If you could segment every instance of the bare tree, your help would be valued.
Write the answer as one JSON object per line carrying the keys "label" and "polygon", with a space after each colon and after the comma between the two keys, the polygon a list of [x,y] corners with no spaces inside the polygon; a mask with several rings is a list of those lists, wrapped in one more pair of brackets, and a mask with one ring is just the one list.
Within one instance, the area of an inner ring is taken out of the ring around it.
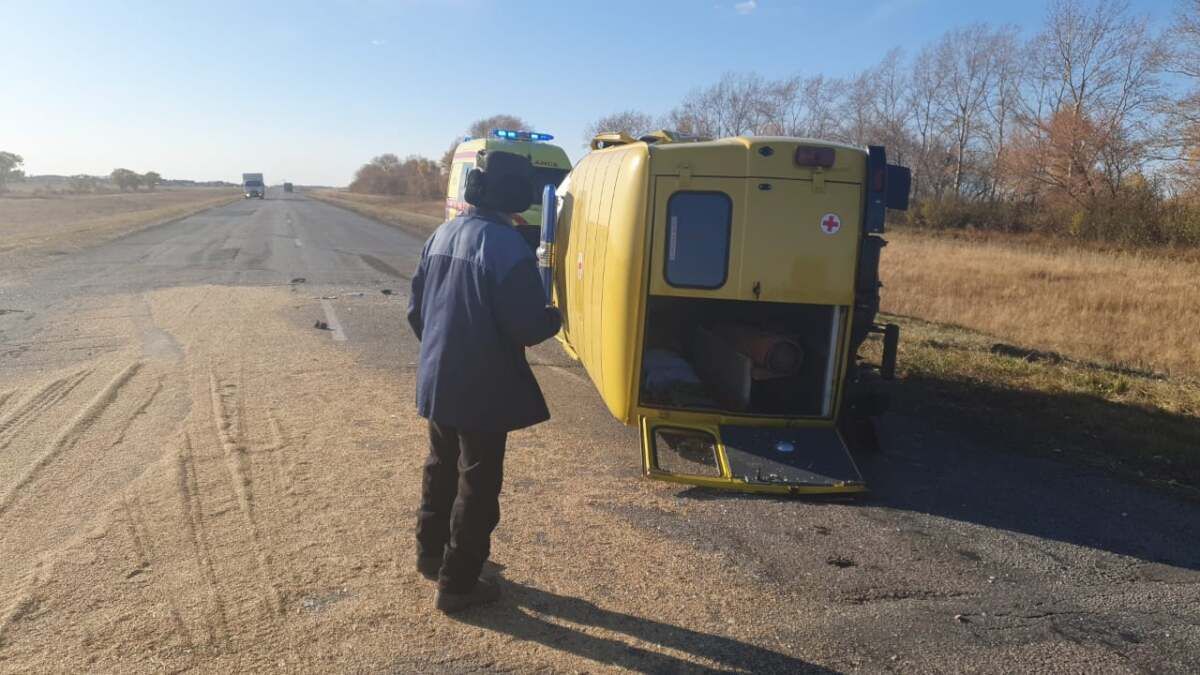
{"label": "bare tree", "polygon": [[917,56],[912,68],[908,98],[915,145],[912,166],[914,170],[914,192],[915,196],[940,198],[944,188],[944,172],[947,156],[944,131],[948,126],[941,103],[946,87],[946,73],[939,68],[934,47],[927,47]]}
{"label": "bare tree", "polygon": [[359,169],[349,187],[350,191],[362,193],[417,197],[423,199],[432,199],[444,194],[445,185],[442,171],[437,161],[411,154],[402,161],[395,154],[385,153],[374,158]]}
{"label": "bare tree", "polygon": [[984,125],[982,136],[989,150],[990,162],[987,172],[987,197],[993,202],[997,197],[998,191],[1007,176],[1007,151],[1020,94],[1020,88],[1024,73],[1016,27],[1008,26],[997,30],[989,46],[994,70],[993,85],[986,104],[988,123]]}
{"label": "bare tree", "polygon": [[756,133],[768,126],[770,114],[763,104],[768,97],[769,84],[758,74],[725,73],[717,83],[709,87],[694,90],[686,96],[682,103],[668,114],[669,123],[680,131],[705,136],[736,136]]}
{"label": "bare tree", "polygon": [[1166,110],[1167,124],[1167,134],[1164,143],[1167,149],[1166,158],[1172,161],[1175,176],[1182,184],[1183,189],[1193,194],[1200,194],[1200,0],[1181,0],[1169,35],[1176,49],[1171,56],[1170,70],[1186,82],[1186,89],[1178,99],[1169,103]]}
{"label": "bare tree", "polygon": [[[1158,74],[1169,56],[1163,38],[1151,34],[1145,17],[1130,17],[1125,1],[1101,0],[1089,9],[1078,0],[1056,0],[1049,8],[1045,28],[1032,42],[1033,81],[1026,89],[1022,115],[1029,137],[1039,144],[1052,144],[1058,152],[1044,154],[1058,158],[1055,164],[1044,163],[1028,176],[1055,189],[1071,191],[1071,199],[1092,204],[1104,188],[1112,197],[1118,193],[1126,175],[1143,167],[1154,136],[1153,113],[1164,97]],[[1062,133],[1083,135],[1063,139]]]}
{"label": "bare tree", "polygon": [[629,109],[602,117],[589,125],[585,131],[584,138],[584,146],[589,145],[595,135],[606,132],[624,132],[636,138],[655,130],[655,121],[653,117],[640,111]]}
{"label": "bare tree", "polygon": [[910,100],[906,95],[910,85],[910,75],[906,70],[902,51],[897,47],[888,52],[880,63],[871,71],[870,80],[875,93],[869,100],[871,120],[866,140],[870,143],[883,145],[887,148],[890,161],[905,164],[911,154],[912,139],[909,128],[912,111]]}
{"label": "bare tree", "polygon": [[474,121],[468,129],[467,135],[473,138],[486,136],[496,129],[521,130],[527,130],[531,129],[530,125],[520,117],[507,114],[500,114]]}
{"label": "bare tree", "polygon": [[961,197],[972,143],[978,139],[981,121],[995,77],[994,47],[995,33],[986,24],[975,24],[964,28],[954,29],[946,33],[936,45],[934,55],[936,67],[945,74],[943,94],[940,104],[948,124],[954,154],[953,187],[955,197]]}

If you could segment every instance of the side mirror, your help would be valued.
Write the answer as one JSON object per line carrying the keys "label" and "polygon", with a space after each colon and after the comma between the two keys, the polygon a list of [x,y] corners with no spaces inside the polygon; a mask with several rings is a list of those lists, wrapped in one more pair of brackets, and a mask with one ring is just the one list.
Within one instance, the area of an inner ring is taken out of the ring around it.
{"label": "side mirror", "polygon": [[887,171],[886,182],[886,196],[885,201],[887,209],[908,210],[911,185],[911,168],[889,164],[886,167]]}

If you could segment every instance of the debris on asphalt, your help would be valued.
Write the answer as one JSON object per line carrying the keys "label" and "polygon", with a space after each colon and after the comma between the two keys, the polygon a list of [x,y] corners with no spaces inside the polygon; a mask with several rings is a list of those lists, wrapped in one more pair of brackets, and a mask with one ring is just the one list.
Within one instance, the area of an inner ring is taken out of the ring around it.
{"label": "debris on asphalt", "polygon": [[325,296],[320,296],[314,299],[327,300],[333,300],[338,299],[338,295],[329,295]]}
{"label": "debris on asphalt", "polygon": [[969,619],[966,615],[960,614],[956,614],[954,617],[955,620],[960,623],[969,623]]}
{"label": "debris on asphalt", "polygon": [[387,295],[392,295],[393,293],[392,289],[388,289],[386,288],[381,290],[382,294]]}
{"label": "debris on asphalt", "polygon": [[351,293],[347,293],[346,296],[349,297],[361,297],[365,295],[363,292],[353,292]]}
{"label": "debris on asphalt", "polygon": [[329,326],[328,326],[327,322],[318,320],[314,323],[314,328],[322,330],[330,330]]}
{"label": "debris on asphalt", "polygon": [[306,282],[306,278],[302,277],[296,277],[296,278],[291,279],[290,284],[297,284],[304,283]]}
{"label": "debris on asphalt", "polygon": [[856,564],[852,559],[842,556],[832,556],[826,559],[827,564],[840,568],[847,568],[855,566]]}

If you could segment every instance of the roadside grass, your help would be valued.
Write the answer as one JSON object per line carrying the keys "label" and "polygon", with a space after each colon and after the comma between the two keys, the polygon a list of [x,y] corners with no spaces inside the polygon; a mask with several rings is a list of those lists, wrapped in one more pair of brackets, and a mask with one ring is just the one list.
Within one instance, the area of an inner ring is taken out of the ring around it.
{"label": "roadside grass", "polygon": [[114,239],[154,224],[185,217],[206,209],[232,202],[239,198],[238,190],[231,188],[181,188],[147,192],[39,197],[19,196],[0,196],[0,254],[9,260],[5,264],[25,261],[36,254],[68,252]]}
{"label": "roadside grass", "polygon": [[305,192],[307,196],[356,212],[360,214],[401,228],[423,238],[429,236],[444,220],[444,201],[415,200],[410,198],[354,193],[343,190],[312,190]]}
{"label": "roadside grass", "polygon": [[1046,239],[988,238],[962,238],[902,229],[889,234],[881,265],[884,311],[980,330],[1022,347],[1059,352],[1070,357],[1195,378],[1200,377],[1200,279],[1200,253],[1144,251],[1125,252],[1076,247]]}
{"label": "roadside grass", "polygon": [[[1102,468],[1123,477],[1152,484],[1194,498],[1200,498],[1200,383],[1195,379],[1134,370],[1122,366],[1072,358],[1015,347],[1004,339],[951,325],[886,314],[881,319],[901,325],[898,373],[892,396],[893,411],[929,421],[931,425],[954,430],[979,443],[1011,451],[1053,456]],[[873,340],[864,349],[865,358],[878,361],[880,344]]]}

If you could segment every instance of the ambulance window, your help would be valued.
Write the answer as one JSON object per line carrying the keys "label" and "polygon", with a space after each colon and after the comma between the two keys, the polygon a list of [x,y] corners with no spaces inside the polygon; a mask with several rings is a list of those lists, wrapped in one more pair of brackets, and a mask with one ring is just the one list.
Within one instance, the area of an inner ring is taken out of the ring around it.
{"label": "ambulance window", "polygon": [[718,192],[677,192],[668,200],[665,280],[672,286],[714,289],[722,286],[726,281],[731,230],[732,201],[728,195]]}
{"label": "ambulance window", "polygon": [[460,170],[456,199],[460,202],[464,200],[468,173],[474,168],[474,163],[464,163]]}

